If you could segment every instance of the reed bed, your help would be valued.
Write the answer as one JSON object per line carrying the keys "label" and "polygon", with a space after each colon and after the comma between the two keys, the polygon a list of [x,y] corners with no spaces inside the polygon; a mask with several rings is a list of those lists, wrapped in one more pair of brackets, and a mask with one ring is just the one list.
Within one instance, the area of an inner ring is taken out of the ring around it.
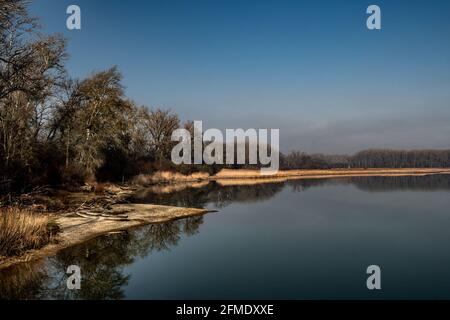
{"label": "reed bed", "polygon": [[55,231],[51,218],[47,215],[38,214],[17,208],[9,208],[7,209],[0,209],[0,256],[6,257],[17,256],[22,254],[29,250],[41,248],[51,242],[54,235]]}

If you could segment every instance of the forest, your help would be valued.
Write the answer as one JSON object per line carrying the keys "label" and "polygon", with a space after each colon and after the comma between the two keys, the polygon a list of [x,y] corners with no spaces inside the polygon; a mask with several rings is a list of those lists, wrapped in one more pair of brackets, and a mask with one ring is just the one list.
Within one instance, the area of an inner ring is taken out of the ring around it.
{"label": "forest", "polygon": [[295,151],[281,157],[281,167],[284,169],[324,169],[347,168],[446,168],[450,167],[450,150],[404,150],[382,149],[368,149],[359,152],[353,155],[339,155],[311,154]]}

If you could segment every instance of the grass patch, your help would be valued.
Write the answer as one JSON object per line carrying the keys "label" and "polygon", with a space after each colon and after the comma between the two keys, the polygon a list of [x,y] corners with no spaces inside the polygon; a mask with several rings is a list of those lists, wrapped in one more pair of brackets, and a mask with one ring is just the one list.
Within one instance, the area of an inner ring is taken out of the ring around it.
{"label": "grass patch", "polygon": [[0,256],[8,257],[20,255],[31,249],[39,249],[51,242],[54,236],[58,231],[59,229],[48,215],[36,214],[29,211],[16,208],[9,208],[7,209],[0,209]]}

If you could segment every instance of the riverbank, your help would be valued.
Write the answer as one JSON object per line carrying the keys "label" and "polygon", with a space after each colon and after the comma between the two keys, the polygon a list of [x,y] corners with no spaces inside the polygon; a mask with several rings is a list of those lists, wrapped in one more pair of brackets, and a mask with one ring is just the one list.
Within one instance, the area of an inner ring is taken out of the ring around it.
{"label": "riverbank", "polygon": [[260,170],[223,170],[212,177],[204,174],[189,176],[184,176],[178,179],[179,174],[168,174],[158,173],[158,179],[164,178],[161,182],[155,178],[150,179],[152,183],[151,187],[135,186],[120,187],[112,185],[97,185],[88,187],[83,191],[71,192],[59,190],[45,190],[31,194],[23,195],[20,200],[28,204],[32,210],[50,213],[61,231],[55,242],[41,249],[28,252],[21,257],[0,258],[0,269],[6,268],[18,263],[32,261],[56,254],[59,250],[79,244],[102,235],[148,224],[159,223],[206,214],[208,210],[188,208],[162,206],[150,204],[130,204],[126,202],[128,198],[150,188],[154,193],[173,193],[189,187],[201,187],[213,182],[224,186],[261,184],[300,179],[322,179],[346,177],[385,176],[420,176],[442,174],[450,174],[450,169],[431,168],[427,169],[345,169],[323,170],[302,170],[280,171],[274,176],[261,175]]}
{"label": "riverbank", "polygon": [[76,213],[72,213],[59,217],[55,217],[55,221],[59,226],[61,231],[57,238],[57,241],[38,250],[32,250],[19,257],[11,257],[0,260],[0,270],[16,264],[27,262],[44,258],[55,254],[59,251],[66,248],[80,244],[102,235],[115,232],[124,231],[128,229],[149,224],[159,223],[206,214],[209,211],[202,209],[186,208],[141,204],[120,204],[112,206],[112,212],[107,216],[86,215],[81,217]]}
{"label": "riverbank", "polygon": [[357,177],[389,177],[412,176],[421,176],[441,174],[450,174],[450,169],[446,168],[427,168],[423,169],[411,168],[403,168],[401,169],[336,169],[322,170],[318,169],[314,170],[283,170],[274,175],[269,176],[261,174],[259,170],[232,170],[226,169],[211,177],[209,179],[215,181],[221,185],[227,186],[236,185],[248,185],[286,181],[290,180],[309,179],[325,179],[334,178]]}
{"label": "riverbank", "polygon": [[332,169],[324,170],[320,169],[308,170],[281,170],[277,173],[273,175],[262,175],[259,170],[243,170],[239,169],[237,170],[225,169],[210,178],[215,180],[232,179],[242,178],[251,179],[285,178],[296,177],[302,177],[309,178],[342,176],[346,177],[353,176],[370,176],[374,175],[379,176],[391,176],[414,175],[443,174],[450,174],[450,168],[403,168],[399,169]]}
{"label": "riverbank", "polygon": [[210,175],[206,173],[197,173],[189,175],[183,175],[179,173],[165,172],[160,172],[150,175],[139,175],[132,180],[131,184],[137,186],[151,186],[165,184],[187,184],[195,182],[203,182],[214,181],[223,182],[226,180],[236,180],[240,179],[247,180],[248,183],[253,183],[248,180],[256,180],[261,181],[268,180],[272,181],[276,179],[280,180],[291,179],[311,179],[341,177],[374,176],[403,176],[441,174],[450,174],[450,168],[415,168],[383,169],[314,169],[308,170],[304,169],[300,170],[281,170],[273,175],[263,175],[259,169],[224,169],[214,175]]}

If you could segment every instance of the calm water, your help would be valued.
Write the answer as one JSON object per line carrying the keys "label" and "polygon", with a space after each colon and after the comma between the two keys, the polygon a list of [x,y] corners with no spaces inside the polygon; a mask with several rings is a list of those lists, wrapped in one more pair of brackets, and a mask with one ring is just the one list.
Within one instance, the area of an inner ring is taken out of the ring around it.
{"label": "calm water", "polygon": [[[304,180],[255,186],[221,187],[213,184],[197,189],[189,189],[169,195],[159,195],[149,192],[134,201],[211,208],[220,211],[205,216],[140,228],[117,235],[101,237],[84,245],[66,250],[52,258],[0,272],[0,298],[61,299],[210,299],[218,298],[249,299],[420,298],[450,298],[450,176],[430,176],[426,177],[356,178],[331,180]],[[64,270],[72,264],[81,266],[83,279],[81,291],[75,292],[66,290]],[[366,289],[366,268],[374,264],[382,267],[382,291],[371,292]]]}

